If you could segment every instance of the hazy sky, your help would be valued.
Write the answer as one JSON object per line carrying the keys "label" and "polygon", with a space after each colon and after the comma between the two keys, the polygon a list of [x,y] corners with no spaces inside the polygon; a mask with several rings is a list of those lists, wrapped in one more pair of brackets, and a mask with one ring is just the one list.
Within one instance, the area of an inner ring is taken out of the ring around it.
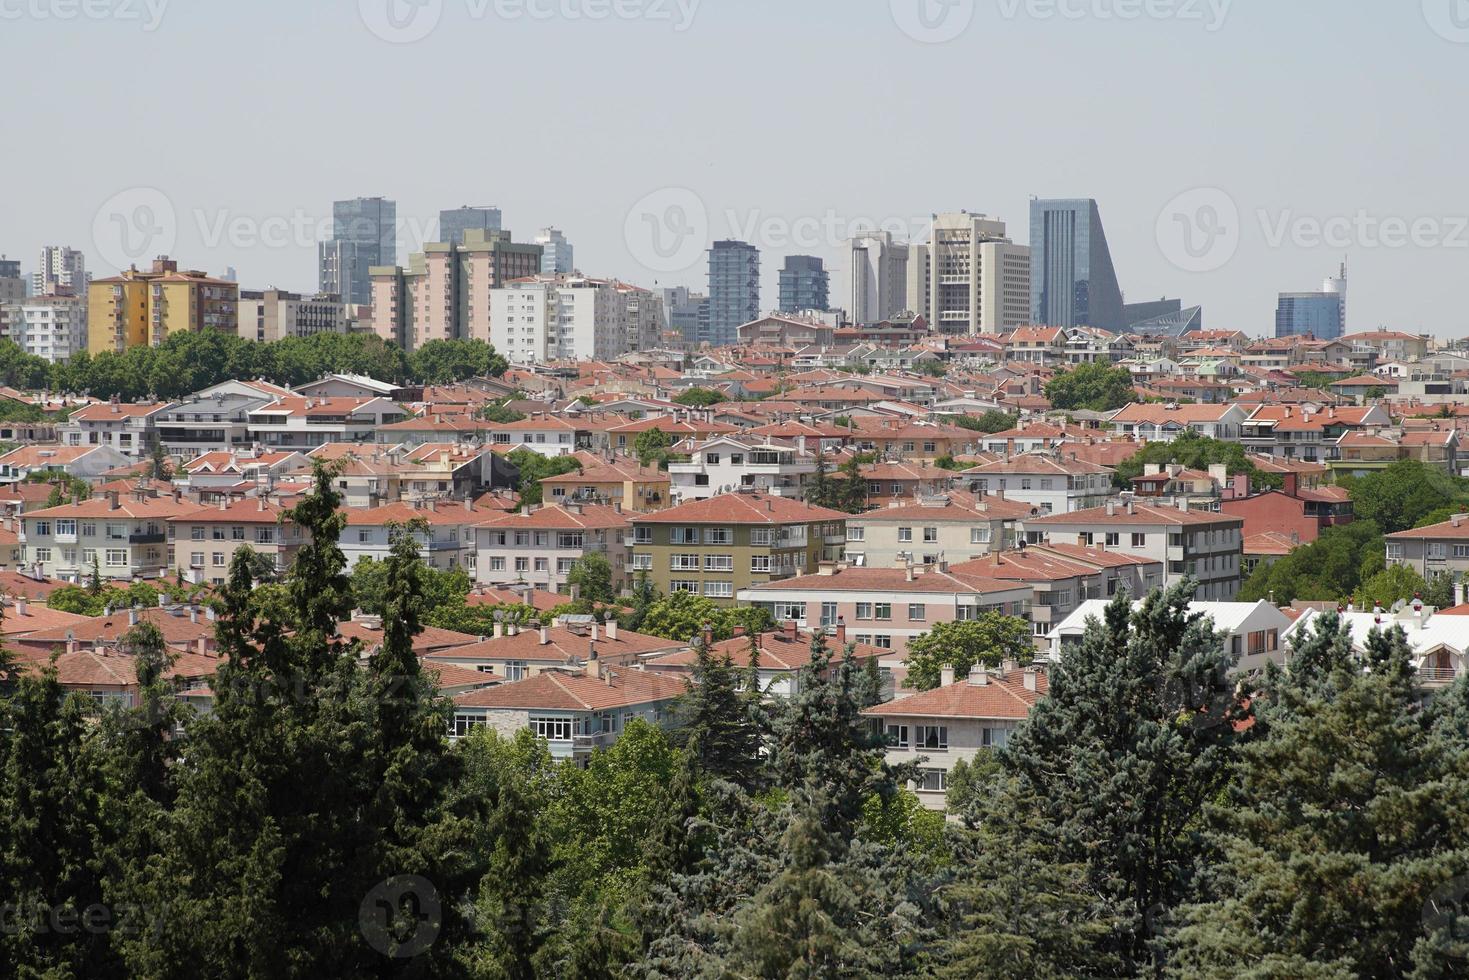
{"label": "hazy sky", "polygon": [[237,268],[242,286],[314,289],[316,233],[335,198],[380,194],[398,200],[401,259],[446,206],[497,204],[519,240],[553,224],[571,239],[581,271],[651,284],[703,286],[707,239],[747,236],[763,249],[765,308],[776,305],[775,276],[784,253],[821,254],[833,270],[833,303],[845,302],[843,240],[865,222],[914,227],[933,211],[967,209],[1005,218],[1016,241],[1028,241],[1028,197],[1096,197],[1128,301],[1174,296],[1205,305],[1208,325],[1269,333],[1277,291],[1315,289],[1346,255],[1351,266],[1350,325],[1469,335],[1463,283],[1469,271],[1469,199],[1464,192],[1466,133],[1461,119],[1469,74],[1469,0],[710,0],[0,0],[0,75],[7,83],[0,250],[31,268],[43,243],[81,246],[97,274],[166,246],[188,268]]}

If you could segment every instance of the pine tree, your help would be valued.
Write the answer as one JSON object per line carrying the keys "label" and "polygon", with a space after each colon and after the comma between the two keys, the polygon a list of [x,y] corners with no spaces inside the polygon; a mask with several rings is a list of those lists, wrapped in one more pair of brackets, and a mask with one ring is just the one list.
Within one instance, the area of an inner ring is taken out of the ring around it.
{"label": "pine tree", "polygon": [[[1232,970],[1247,959],[1259,975],[1408,977],[1450,976],[1462,971],[1469,945],[1463,940],[1464,917],[1425,930],[1432,904],[1469,873],[1469,837],[1463,817],[1469,786],[1466,758],[1420,709],[1411,676],[1411,652],[1400,628],[1370,634],[1363,661],[1314,658],[1328,673],[1313,677],[1297,670],[1262,693],[1261,718],[1269,720],[1267,734],[1243,748],[1239,782],[1216,814],[1211,840],[1221,855],[1209,880],[1208,900],[1185,910],[1172,944],[1171,974],[1197,976]],[[1346,631],[1333,617],[1323,617],[1307,646],[1339,648]]]}
{"label": "pine tree", "polygon": [[732,781],[749,790],[757,783],[759,772],[759,733],[751,719],[748,701],[740,692],[740,676],[728,654],[718,658],[701,638],[694,644],[695,662],[688,689],[674,709],[679,723],[673,731],[676,743],[698,752],[699,769],[712,777]]}
{"label": "pine tree", "polygon": [[494,844],[488,867],[473,914],[482,942],[465,957],[474,972],[516,980],[534,980],[538,975],[537,957],[548,941],[551,925],[548,920],[547,881],[554,868],[549,845],[538,825],[538,817],[523,787],[514,778],[501,784],[498,798],[486,828]]}

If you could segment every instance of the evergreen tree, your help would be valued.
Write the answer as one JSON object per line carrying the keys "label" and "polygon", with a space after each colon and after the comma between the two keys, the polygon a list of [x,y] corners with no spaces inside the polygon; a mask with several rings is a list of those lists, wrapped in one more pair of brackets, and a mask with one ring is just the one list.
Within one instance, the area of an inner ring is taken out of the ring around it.
{"label": "evergreen tree", "polygon": [[507,980],[533,980],[538,976],[536,959],[549,938],[546,882],[554,867],[548,842],[538,824],[538,815],[519,780],[508,779],[499,787],[498,799],[486,827],[494,846],[473,914],[482,942],[470,951],[467,962],[476,973],[503,977]]}
{"label": "evergreen tree", "polygon": [[698,768],[712,777],[731,781],[749,790],[758,782],[760,734],[752,719],[748,701],[740,692],[740,677],[729,654],[717,658],[701,638],[694,644],[695,662],[687,690],[674,708],[679,725],[674,729],[675,741],[698,753]]}

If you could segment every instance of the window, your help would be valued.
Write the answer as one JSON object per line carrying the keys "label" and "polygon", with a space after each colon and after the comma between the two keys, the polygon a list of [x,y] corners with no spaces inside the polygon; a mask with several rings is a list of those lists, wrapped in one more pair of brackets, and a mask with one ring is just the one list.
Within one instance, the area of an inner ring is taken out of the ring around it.
{"label": "window", "polygon": [[971,528],[971,544],[988,544],[991,540],[991,534],[992,528],[988,525]]}
{"label": "window", "polygon": [[36,521],[35,528],[35,534],[38,536],[50,536],[52,532],[51,522],[46,520]]}
{"label": "window", "polygon": [[719,465],[720,461],[720,454],[716,453],[705,453],[705,461],[707,465]]}
{"label": "window", "polygon": [[584,537],[582,532],[558,532],[557,541],[557,547],[560,549],[581,549],[583,546],[583,541]]}
{"label": "window", "polygon": [[823,602],[821,608],[821,618],[820,623],[822,627],[830,627],[835,625],[838,617],[838,604],[834,602]]}
{"label": "window", "polygon": [[1117,532],[1107,532],[1105,535],[1105,543],[1107,547],[1115,547],[1119,545],[1120,541],[1120,534]]}
{"label": "window", "polygon": [[865,540],[865,527],[855,527],[849,525],[846,530],[848,541],[860,542]]}
{"label": "window", "polygon": [[729,528],[706,528],[704,534],[704,544],[719,545],[731,545],[733,542],[733,531]]}
{"label": "window", "polygon": [[672,571],[695,571],[699,570],[701,563],[699,554],[673,554],[670,559],[670,567]]}
{"label": "window", "polygon": [[34,551],[34,560],[43,563],[50,563],[52,556],[52,550],[49,548],[36,548]]}
{"label": "window", "polygon": [[916,726],[916,747],[922,750],[931,750],[938,751],[947,750],[948,746],[947,737],[947,726],[921,726]]}
{"label": "window", "polygon": [[492,556],[490,560],[490,570],[495,571],[504,571],[506,567],[506,558],[502,556]]}
{"label": "window", "polygon": [[773,609],[773,616],[777,622],[793,621],[804,621],[806,617],[805,603],[775,602]]}
{"label": "window", "polygon": [[211,530],[211,536],[213,540],[221,541],[226,540],[226,529],[221,526],[219,527],[213,527]]}
{"label": "window", "polygon": [[723,598],[731,598],[733,595],[733,587],[732,582],[726,581],[706,580],[704,584],[704,594],[706,597]]}
{"label": "window", "polygon": [[882,603],[874,603],[873,608],[874,618],[878,620],[891,620],[891,604],[884,602]]}
{"label": "window", "polygon": [[371,542],[371,529],[365,528],[359,528],[358,535],[358,544],[366,544]]}
{"label": "window", "polygon": [[871,644],[881,649],[892,649],[893,645],[893,640],[891,635],[883,634],[877,634],[872,637]]}
{"label": "window", "polygon": [[769,555],[757,555],[751,557],[751,564],[750,571],[752,572],[768,574],[771,569],[771,560]]}
{"label": "window", "polygon": [[190,556],[190,567],[195,568],[200,568],[204,567],[204,552],[192,552]]}
{"label": "window", "polygon": [[699,582],[690,580],[670,580],[670,592],[686,592],[697,595],[700,591]]}
{"label": "window", "polygon": [[670,543],[675,545],[680,544],[698,544],[699,540],[698,528],[683,528],[675,527],[670,530]]}
{"label": "window", "polygon": [[888,724],[885,733],[888,746],[894,748],[909,748],[909,729],[908,725]]}
{"label": "window", "polygon": [[522,661],[510,661],[505,664],[505,676],[508,681],[516,681],[524,679],[526,675],[526,664]]}
{"label": "window", "polygon": [[106,549],[105,556],[105,562],[108,566],[115,567],[125,567],[128,563],[128,551],[125,549]]}
{"label": "window", "polygon": [[56,535],[60,536],[64,535],[75,536],[77,531],[77,525],[75,520],[67,519],[60,519],[55,522],[55,531]]}
{"label": "window", "polygon": [[923,445],[923,451],[927,454],[933,454],[936,450],[936,443],[932,441],[925,441]]}
{"label": "window", "polygon": [[860,620],[869,620],[873,618],[873,604],[869,602],[858,602],[856,605],[856,618]]}
{"label": "window", "polygon": [[945,770],[939,769],[921,769],[916,791],[923,792],[945,792],[947,787],[947,774]]}
{"label": "window", "polygon": [[1402,560],[1404,551],[1403,545],[1399,543],[1389,543],[1387,546],[1387,558],[1390,560]]}
{"label": "window", "polygon": [[95,537],[97,533],[97,526],[95,522],[83,522],[80,526],[80,531],[82,536]]}
{"label": "window", "polygon": [[632,557],[632,568],[636,571],[650,571],[652,568],[652,554],[634,554]]}
{"label": "window", "polygon": [[926,604],[920,603],[910,603],[908,607],[908,617],[910,621],[920,622],[926,620]]}
{"label": "window", "polygon": [[[1455,558],[1469,558],[1469,545],[1461,545],[1455,544],[1453,554]],[[60,529],[62,523],[58,521],[58,534],[62,533]]]}
{"label": "window", "polygon": [[468,736],[473,728],[486,725],[487,721],[484,715],[478,714],[467,714],[457,713],[453,716],[452,731],[452,737],[461,738]]}
{"label": "window", "polygon": [[913,540],[912,529],[911,527],[900,527],[898,530],[898,542],[910,542]]}
{"label": "window", "polygon": [[1009,735],[1011,730],[1007,728],[993,728],[987,727],[982,729],[982,746],[987,747],[1003,747],[1007,745]]}
{"label": "window", "polygon": [[938,529],[935,527],[925,527],[923,530],[923,539],[924,543],[936,543],[938,539]]}
{"label": "window", "polygon": [[245,527],[241,526],[233,526],[231,529],[231,540],[244,541],[246,537]]}
{"label": "window", "polygon": [[1133,548],[1141,548],[1146,546],[1146,539],[1147,535],[1144,533],[1133,533],[1131,536],[1131,543]]}
{"label": "window", "polygon": [[570,558],[559,558],[557,561],[557,571],[558,575],[567,575],[575,563],[576,559]]}
{"label": "window", "polygon": [[755,528],[750,531],[750,543],[752,547],[767,547],[773,545],[775,540],[775,531],[771,528]]}
{"label": "window", "polygon": [[201,526],[193,526],[190,530],[190,540],[200,541],[205,540],[205,528]]}
{"label": "window", "polygon": [[704,558],[704,566],[706,571],[733,571],[733,555],[706,555]]}
{"label": "window", "polygon": [[531,720],[530,726],[536,737],[551,741],[567,741],[571,740],[573,721],[569,718],[540,718]]}
{"label": "window", "polygon": [[515,570],[518,572],[526,572],[530,570],[529,558],[519,557],[515,559]]}

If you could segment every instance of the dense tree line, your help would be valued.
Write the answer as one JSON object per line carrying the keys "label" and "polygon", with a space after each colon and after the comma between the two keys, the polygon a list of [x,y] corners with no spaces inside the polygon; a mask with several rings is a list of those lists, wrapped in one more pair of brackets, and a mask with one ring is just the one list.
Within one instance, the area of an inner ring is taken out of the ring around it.
{"label": "dense tree line", "polygon": [[9,341],[0,340],[0,383],[17,388],[136,400],[151,396],[171,400],[229,379],[265,379],[288,387],[315,380],[327,372],[361,373],[384,381],[407,383],[445,383],[481,375],[499,376],[508,364],[489,344],[478,340],[434,340],[410,353],[371,334],[323,334],[263,343],[215,331],[173,334],[157,347],[136,346],[123,352],[80,353],[57,365],[25,352]]}
{"label": "dense tree line", "polygon": [[[527,730],[509,737],[481,727],[455,745],[446,738],[451,709],[422,675],[411,645],[427,609],[425,570],[411,535],[400,533],[371,590],[384,615],[380,647],[366,652],[334,635],[356,600],[338,537],[344,524],[328,473],[291,514],[308,539],[284,581],[258,586],[247,552],[237,556],[221,598],[213,713],[194,717],[171,696],[163,637],[145,623],[126,637],[139,674],[139,704],[101,709],[82,695],[64,696],[53,670],[24,670],[0,655],[0,885],[5,905],[0,970],[5,976],[942,977],[1456,977],[1469,959],[1464,898],[1469,892],[1469,680],[1425,699],[1400,630],[1375,632],[1360,655],[1333,614],[1298,639],[1288,667],[1241,679],[1223,638],[1189,608],[1191,584],[1152,594],[1136,609],[1121,595],[1049,671],[1049,691],[1001,750],[956,770],[951,824],[905,789],[914,768],[888,764],[883,736],[861,713],[879,699],[880,672],[816,635],[790,698],[763,697],[754,640],[748,668],[697,643],[693,679],[667,730],[635,721],[584,767],[556,760]],[[640,589],[633,599],[649,620],[663,601]]]}

